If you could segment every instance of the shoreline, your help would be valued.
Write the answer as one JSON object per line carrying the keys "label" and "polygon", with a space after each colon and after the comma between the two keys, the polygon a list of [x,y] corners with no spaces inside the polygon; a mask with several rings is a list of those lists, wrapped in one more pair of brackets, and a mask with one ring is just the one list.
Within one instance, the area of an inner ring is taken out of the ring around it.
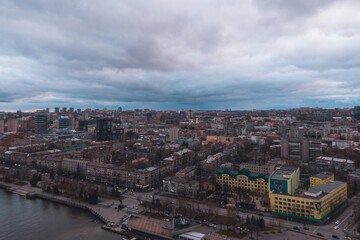
{"label": "shoreline", "polygon": [[[125,238],[128,237],[132,238],[133,236],[126,233],[119,227],[116,228],[112,227],[108,227],[107,224],[113,222],[112,219],[104,217],[99,211],[99,208],[101,211],[101,207],[94,205],[92,205],[60,196],[54,196],[48,193],[43,193],[39,188],[40,192],[35,190],[30,192],[22,187],[9,183],[0,182],[0,188],[5,190],[6,192],[23,196],[30,200],[34,199],[38,199],[55,203],[60,204],[67,207],[73,207],[91,214],[93,216],[100,220],[104,225],[101,226],[102,229],[108,231],[118,234]],[[15,191],[21,191],[20,193]]]}

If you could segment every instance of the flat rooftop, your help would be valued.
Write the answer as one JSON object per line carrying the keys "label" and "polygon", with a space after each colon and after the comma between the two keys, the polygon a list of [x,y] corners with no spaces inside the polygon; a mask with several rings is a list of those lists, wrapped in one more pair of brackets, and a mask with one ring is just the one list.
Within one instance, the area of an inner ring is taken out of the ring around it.
{"label": "flat rooftop", "polygon": [[334,191],[345,184],[347,184],[344,182],[336,181],[332,181],[324,184],[320,184],[312,188],[308,189],[308,191],[304,194],[316,194],[320,192],[325,193],[323,194],[328,194]]}
{"label": "flat rooftop", "polygon": [[142,232],[170,239],[172,238],[172,234],[171,223],[169,223],[153,219],[142,217],[134,217],[130,218],[127,226],[132,229]]}
{"label": "flat rooftop", "polygon": [[284,176],[289,175],[290,175],[294,173],[297,169],[298,168],[290,167],[283,167],[280,169],[275,170],[271,176],[271,179],[288,180],[288,178]]}
{"label": "flat rooftop", "polygon": [[318,161],[327,161],[334,162],[343,163],[347,163],[354,164],[354,161],[347,159],[337,158],[322,156],[318,157],[315,159]]}
{"label": "flat rooftop", "polygon": [[332,181],[324,184],[320,184],[312,188],[305,192],[303,191],[300,192],[295,195],[291,195],[284,193],[274,193],[274,194],[291,197],[292,196],[301,197],[306,199],[310,199],[319,200],[346,184],[345,182],[336,181]]}
{"label": "flat rooftop", "polygon": [[331,176],[333,174],[331,173],[326,172],[322,173],[319,173],[313,176],[310,177],[318,178],[323,180]]}

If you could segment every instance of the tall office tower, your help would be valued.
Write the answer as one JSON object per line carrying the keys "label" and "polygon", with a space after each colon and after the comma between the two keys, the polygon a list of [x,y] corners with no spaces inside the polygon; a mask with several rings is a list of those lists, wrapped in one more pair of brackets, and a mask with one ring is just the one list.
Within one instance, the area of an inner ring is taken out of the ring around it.
{"label": "tall office tower", "polygon": [[89,118],[89,112],[87,111],[85,111],[82,113],[82,117],[86,120],[90,119]]}
{"label": "tall office tower", "polygon": [[8,120],[8,132],[17,132],[18,126],[18,120],[16,118],[12,118]]}
{"label": "tall office tower", "polygon": [[55,113],[59,113],[60,111],[60,107],[55,107]]}
{"label": "tall office tower", "polygon": [[77,114],[78,112],[80,114],[82,110],[80,109],[82,108],[78,108],[77,110]]}
{"label": "tall office tower", "polygon": [[35,114],[35,134],[44,135],[42,134],[47,134],[48,126],[48,116],[47,114],[42,112],[39,112]]}
{"label": "tall office tower", "polygon": [[74,112],[74,108],[72,107],[69,108],[70,113],[73,113]]}
{"label": "tall office tower", "polygon": [[187,114],[187,118],[190,119],[194,118],[193,117],[193,111],[192,110],[188,110]]}
{"label": "tall office tower", "polygon": [[360,106],[355,106],[354,109],[354,118],[358,120],[360,120]]}
{"label": "tall office tower", "polygon": [[65,107],[63,107],[61,111],[62,112],[67,112],[67,108]]}
{"label": "tall office tower", "polygon": [[4,124],[5,126],[4,121],[3,119],[0,119],[0,133],[2,133],[3,135],[4,131]]}
{"label": "tall office tower", "polygon": [[86,120],[79,120],[78,125],[78,131],[88,131],[88,121]]}
{"label": "tall office tower", "polygon": [[46,113],[49,113],[50,111],[50,109],[48,108],[46,108]]}
{"label": "tall office tower", "polygon": [[179,128],[177,127],[171,127],[169,130],[169,137],[170,141],[174,141],[179,139]]}
{"label": "tall office tower", "polygon": [[122,112],[122,107],[118,107],[118,112]]}
{"label": "tall office tower", "polygon": [[60,129],[64,128],[68,128],[70,124],[69,117],[67,116],[60,116],[58,119],[58,128]]}
{"label": "tall office tower", "polygon": [[96,141],[110,141],[114,139],[112,129],[112,121],[111,119],[103,118],[102,119],[98,119],[97,122],[95,134]]}

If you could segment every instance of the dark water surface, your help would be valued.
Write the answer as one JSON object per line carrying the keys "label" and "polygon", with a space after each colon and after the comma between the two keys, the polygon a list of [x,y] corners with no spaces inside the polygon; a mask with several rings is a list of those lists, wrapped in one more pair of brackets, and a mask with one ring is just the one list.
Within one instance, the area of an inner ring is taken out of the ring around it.
{"label": "dark water surface", "polygon": [[93,240],[98,239],[105,240],[122,239],[121,236],[101,229],[102,223],[90,214],[81,210],[42,200],[29,200],[22,196],[15,194],[8,193],[4,190],[0,188],[0,240],[40,240],[45,239],[58,240],[62,239],[77,240]]}

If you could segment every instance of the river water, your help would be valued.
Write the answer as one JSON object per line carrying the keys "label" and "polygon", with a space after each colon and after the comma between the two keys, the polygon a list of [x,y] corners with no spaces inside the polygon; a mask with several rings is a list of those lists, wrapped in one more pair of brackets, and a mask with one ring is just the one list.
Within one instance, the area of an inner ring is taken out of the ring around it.
{"label": "river water", "polygon": [[29,200],[22,196],[15,194],[8,193],[0,188],[0,240],[40,240],[44,239],[59,240],[65,239],[72,240],[94,240],[99,239],[104,240],[123,239],[120,235],[106,231],[101,228],[102,223],[90,214],[79,209],[71,208],[58,204],[38,199],[34,200]]}

